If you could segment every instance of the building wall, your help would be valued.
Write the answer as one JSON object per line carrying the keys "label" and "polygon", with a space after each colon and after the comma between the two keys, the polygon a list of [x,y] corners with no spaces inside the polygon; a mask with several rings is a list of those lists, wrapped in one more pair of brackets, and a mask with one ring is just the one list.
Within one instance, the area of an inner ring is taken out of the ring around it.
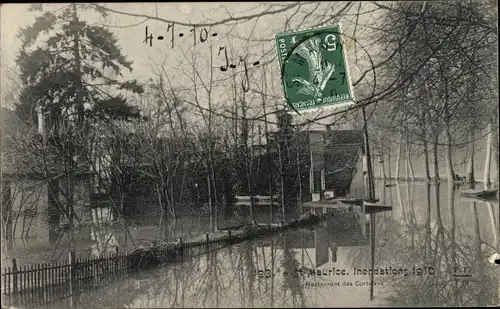
{"label": "building wall", "polygon": [[[24,179],[17,181],[4,182],[4,190],[10,190],[10,206],[2,202],[3,213],[3,217],[8,226],[7,233],[15,238],[30,237],[34,232],[39,240],[48,244],[49,234],[59,227],[60,223],[65,221],[64,216],[60,215],[57,206],[53,203],[49,197],[49,187],[46,181],[42,180],[28,179]],[[85,206],[90,202],[89,184],[86,178],[75,179],[74,198],[74,204],[75,214],[81,219],[85,219]],[[58,197],[61,203],[64,203],[64,197],[60,193]],[[25,234],[29,225],[29,231],[28,235]],[[10,216],[8,214],[10,207]]]}
{"label": "building wall", "polygon": [[[85,218],[85,211],[86,207],[90,206],[90,195],[91,191],[90,180],[90,175],[83,175],[73,179],[74,183],[73,207],[75,214],[78,218]],[[59,192],[58,199],[64,206],[65,202],[65,198],[63,194]],[[65,185],[65,180],[61,179],[59,184],[60,188]],[[60,217],[63,223],[66,221],[65,215]]]}
{"label": "building wall", "polygon": [[351,185],[350,192],[348,195],[350,197],[360,198],[365,196],[364,180],[363,173],[363,164],[362,155],[360,154],[357,162],[356,169]]}

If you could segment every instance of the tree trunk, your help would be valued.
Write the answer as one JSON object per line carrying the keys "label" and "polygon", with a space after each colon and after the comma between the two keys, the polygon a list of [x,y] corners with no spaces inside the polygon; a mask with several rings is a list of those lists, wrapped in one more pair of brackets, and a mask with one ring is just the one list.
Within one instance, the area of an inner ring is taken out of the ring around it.
{"label": "tree trunk", "polygon": [[[421,118],[420,120],[421,124],[422,134],[423,149],[424,155],[424,173],[425,181],[429,182],[430,180],[429,158],[428,147],[428,137],[429,137],[427,125],[427,120],[429,113],[424,109],[419,109]],[[426,86],[424,82],[424,87]]]}
{"label": "tree trunk", "polygon": [[425,234],[424,247],[425,249],[424,254],[425,258],[424,263],[431,264],[429,263],[432,259],[431,240],[431,192],[430,194],[431,188],[431,184],[427,182],[425,191],[426,201],[427,206],[426,209]]}
{"label": "tree trunk", "polygon": [[285,207],[285,195],[283,171],[283,169],[280,174],[281,174],[280,177],[281,195],[281,203],[282,217],[282,221],[283,223],[286,222]]}
{"label": "tree trunk", "polygon": [[474,167],[475,145],[474,141],[475,135],[473,129],[470,134],[471,141],[469,145],[469,155],[467,168],[466,179],[468,183],[473,183],[475,182],[474,171]]}
{"label": "tree trunk", "polygon": [[493,135],[491,121],[488,125],[487,129],[488,131],[486,149],[486,155],[484,171],[484,180],[483,178],[485,188],[489,187],[491,183],[490,174],[491,161],[492,151],[492,145]]}
{"label": "tree trunk", "polygon": [[496,223],[494,207],[491,201],[485,203],[489,206],[488,207],[489,215],[491,227],[494,232],[493,234],[495,246],[495,249],[498,250],[500,249],[500,245],[499,238],[500,238],[497,232],[498,230],[497,224]]}
{"label": "tree trunk", "polygon": [[[80,53],[80,46],[79,42],[80,38],[78,30],[75,30],[73,39],[74,47],[75,67],[74,66],[75,74],[75,85],[77,116],[78,114],[78,124],[81,125],[84,119],[84,106],[82,94],[82,87],[83,89],[82,80],[81,64]],[[76,23],[78,22],[77,10],[76,3],[73,3],[73,22]]]}
{"label": "tree trunk", "polygon": [[391,156],[391,149],[392,148],[388,147],[388,174],[389,180],[392,179],[392,170],[391,163],[392,165]]}
{"label": "tree trunk", "polygon": [[170,204],[170,211],[172,215],[175,219],[176,216],[175,211],[175,199],[174,184],[174,180],[176,176],[176,170],[171,177],[170,182]]}
{"label": "tree trunk", "polygon": [[428,183],[431,179],[430,174],[429,157],[428,148],[428,144],[426,140],[423,141],[424,160],[425,178]]}
{"label": "tree trunk", "polygon": [[250,198],[250,207],[251,217],[253,221],[253,215],[254,200],[253,195],[253,157],[254,159],[253,152],[253,146],[254,144],[253,139],[255,135],[254,134],[254,124],[252,121],[251,126],[251,145],[249,150],[247,147],[245,147],[247,150],[245,154],[247,165],[247,178],[248,190]]}
{"label": "tree trunk", "polygon": [[452,141],[450,131],[448,126],[447,125],[446,132],[446,157],[447,173],[448,181],[454,181],[454,175],[452,159],[452,154],[451,143]]}
{"label": "tree trunk", "polygon": [[[451,233],[451,243],[456,245],[456,237],[457,231],[455,201],[455,193],[454,195],[455,184],[451,182],[448,182],[448,210],[449,208],[451,227],[450,225]],[[455,270],[457,266],[457,246],[451,246],[451,265]],[[457,280],[452,280],[455,281],[452,286],[453,290],[456,291],[458,287],[457,286]]]}
{"label": "tree trunk", "polygon": [[408,147],[409,146],[405,145],[405,180],[408,182],[410,180],[409,165],[409,154]]}
{"label": "tree trunk", "polygon": [[437,183],[440,179],[439,170],[438,159],[438,141],[439,135],[438,137],[437,133],[434,139],[433,157],[434,165],[433,163],[434,171],[434,178]]}
{"label": "tree trunk", "polygon": [[[493,182],[496,183],[496,187],[500,189],[500,107],[497,103],[496,116],[496,128],[493,133],[493,160],[495,168],[496,174],[496,181]],[[500,190],[498,190],[497,194],[497,198],[500,198]]]}
{"label": "tree trunk", "polygon": [[407,215],[406,217],[405,207],[403,203],[401,191],[400,185],[399,181],[396,181],[396,189],[397,197],[402,213],[403,220],[404,220],[407,225],[409,223],[406,221]]}
{"label": "tree trunk", "polygon": [[497,133],[498,127],[497,130],[493,130],[492,137],[492,162],[493,170],[496,171],[496,172],[492,178],[492,183],[496,183],[497,184],[497,188],[499,187],[498,185],[500,178],[500,165],[499,150],[498,131]]}
{"label": "tree trunk", "polygon": [[[299,187],[298,197],[298,201],[301,206],[302,206],[302,181],[301,172],[300,159],[300,155],[298,147],[296,147],[296,155],[297,173],[297,179]],[[273,200],[271,195],[271,206]],[[301,215],[302,213],[302,208],[301,210]]]}
{"label": "tree trunk", "polygon": [[398,179],[400,178],[400,163],[401,159],[402,143],[402,136],[401,134],[399,141],[397,156],[396,173],[395,178]]}
{"label": "tree trunk", "polygon": [[125,198],[124,194],[120,194],[119,203],[120,203],[119,208],[120,206],[120,211],[123,215],[124,210]]}
{"label": "tree trunk", "polygon": [[413,167],[411,159],[411,156],[409,156],[409,164],[411,179],[413,183],[415,180],[415,176]]}
{"label": "tree trunk", "polygon": [[273,183],[274,181],[271,154],[269,136],[267,121],[267,118],[266,120],[265,126],[266,134],[266,156],[268,168],[269,191],[269,192],[271,200],[270,208],[271,218],[271,222],[274,222],[274,212],[273,208],[274,204],[273,205],[274,190]]}
{"label": "tree trunk", "polygon": [[385,169],[384,156],[383,147],[380,147],[380,174],[379,176],[383,179],[387,179]]}
{"label": "tree trunk", "polygon": [[209,172],[207,176],[207,180],[208,198],[208,204],[210,216],[210,226],[212,230],[212,228],[214,224],[213,211],[211,185],[212,187],[210,172]]}
{"label": "tree trunk", "polygon": [[155,187],[157,194],[158,203],[161,209],[166,213],[166,209],[163,204],[162,197],[162,195],[160,191],[160,186],[159,188],[158,182],[155,182]]}
{"label": "tree trunk", "polygon": [[411,180],[414,182],[415,181],[414,170],[412,165],[411,156],[411,146],[408,142],[407,147],[406,153],[408,168],[409,168]]}

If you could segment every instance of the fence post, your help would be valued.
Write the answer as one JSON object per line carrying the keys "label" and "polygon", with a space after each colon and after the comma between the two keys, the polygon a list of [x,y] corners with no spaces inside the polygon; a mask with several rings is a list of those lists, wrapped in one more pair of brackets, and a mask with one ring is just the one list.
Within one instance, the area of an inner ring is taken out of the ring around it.
{"label": "fence post", "polygon": [[12,268],[13,282],[13,293],[16,294],[17,292],[18,277],[16,276],[18,275],[17,268],[17,263],[15,258],[13,258],[12,260],[13,270]]}
{"label": "fence post", "polygon": [[31,265],[29,268],[30,273],[29,278],[28,285],[31,291],[32,294],[35,285],[34,284],[34,265]]}
{"label": "fence post", "polygon": [[115,267],[114,272],[115,276],[117,276],[119,271],[119,247],[117,246],[115,246],[115,258],[114,269]]}
{"label": "fence post", "polygon": [[11,278],[12,272],[10,266],[9,268],[8,266],[6,275],[8,275],[7,280],[6,290],[8,291],[7,295],[10,295],[11,291]]}
{"label": "fence post", "polygon": [[3,282],[2,289],[1,289],[3,293],[3,295],[8,295],[7,292],[8,287],[7,282],[7,276],[9,275],[8,272],[9,272],[7,268],[5,268],[4,271],[3,278]]}
{"label": "fence post", "polygon": [[68,251],[68,263],[70,268],[69,273],[69,285],[70,295],[74,294],[73,293],[73,285],[75,281],[75,277],[74,279],[75,273],[75,253],[74,251],[70,251],[69,253]]}

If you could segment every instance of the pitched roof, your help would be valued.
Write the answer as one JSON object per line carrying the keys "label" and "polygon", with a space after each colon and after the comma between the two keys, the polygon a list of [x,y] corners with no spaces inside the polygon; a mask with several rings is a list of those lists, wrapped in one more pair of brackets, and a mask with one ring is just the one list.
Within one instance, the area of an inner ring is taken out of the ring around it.
{"label": "pitched roof", "polygon": [[332,130],[328,139],[330,141],[335,144],[357,144],[362,145],[364,140],[363,134],[363,130]]}
{"label": "pitched roof", "polygon": [[332,131],[327,138],[327,145],[325,145],[325,151],[324,155],[325,165],[325,177],[327,189],[339,189],[344,190],[349,189],[355,174],[357,165],[364,142],[363,141],[363,132],[360,130],[340,130],[338,131]]}

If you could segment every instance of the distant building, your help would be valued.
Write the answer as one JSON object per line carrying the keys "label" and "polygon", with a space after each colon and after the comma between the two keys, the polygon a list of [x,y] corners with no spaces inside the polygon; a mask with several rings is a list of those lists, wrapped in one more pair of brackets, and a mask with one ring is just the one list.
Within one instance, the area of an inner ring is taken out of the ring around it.
{"label": "distant building", "polygon": [[338,197],[353,196],[360,197],[364,196],[363,177],[363,167],[364,143],[363,132],[360,130],[339,130],[326,133],[327,142],[324,149],[325,175],[325,189],[332,192],[334,197]]}
{"label": "distant building", "polygon": [[[333,197],[357,196],[362,197],[364,193],[363,188],[363,132],[359,130],[306,130],[292,133],[287,152],[280,148],[280,132],[274,132],[270,138],[269,155],[267,145],[257,145],[252,148],[253,157],[254,195],[269,195],[269,173],[272,173],[274,178],[279,172],[280,164],[285,164],[290,173],[298,184],[297,180],[300,172],[301,201],[319,200],[321,192]],[[278,155],[281,151],[282,158]]]}
{"label": "distant building", "polygon": [[[35,144],[38,137],[41,141],[44,130],[43,126],[38,127],[38,134],[34,133],[32,128],[18,117],[13,111],[1,107],[1,169],[2,223],[9,225],[13,218],[20,216],[21,218],[32,217],[40,213],[47,213],[49,226],[58,227],[63,217],[57,204],[64,205],[65,195],[59,188],[64,188],[64,168],[58,159],[47,150],[45,159],[40,153],[26,151],[21,154],[15,150],[14,143],[27,142],[21,138],[32,138]],[[88,166],[79,166],[75,172],[74,187],[74,208],[76,216],[81,216],[85,205],[90,200],[89,171]]]}

